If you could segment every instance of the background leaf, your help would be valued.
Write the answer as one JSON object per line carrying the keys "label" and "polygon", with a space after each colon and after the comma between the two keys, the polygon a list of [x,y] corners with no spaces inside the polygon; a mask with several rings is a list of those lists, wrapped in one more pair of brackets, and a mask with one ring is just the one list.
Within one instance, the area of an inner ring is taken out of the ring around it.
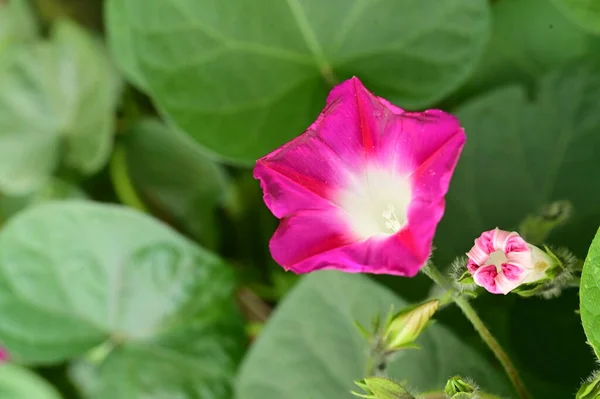
{"label": "background leaf", "polygon": [[51,385],[41,378],[27,369],[11,364],[5,363],[0,366],[0,398],[5,399],[60,399],[59,395]]}
{"label": "background leaf", "polygon": [[62,180],[54,178],[45,185],[31,194],[23,196],[16,196],[0,195],[0,224],[16,213],[29,206],[49,201],[53,201],[65,199],[86,199],[87,195],[77,186]]}
{"label": "background leaf", "polygon": [[146,84],[136,58],[135,49],[133,45],[132,32],[126,17],[125,6],[126,2],[118,0],[116,1],[104,1],[104,10],[106,15],[106,19],[110,24],[107,33],[107,42],[113,57],[126,79],[140,89],[146,90]]}
{"label": "background leaf", "polygon": [[[372,318],[378,314],[386,315],[392,304],[397,310],[408,304],[365,276],[329,271],[321,271],[306,276],[281,303],[247,356],[241,368],[236,387],[236,399],[269,399],[284,398],[289,399],[322,398],[333,399],[350,398],[349,391],[354,389],[353,381],[364,377],[367,348],[367,343],[353,324],[355,320],[364,325],[369,325]],[[389,376],[401,380],[406,379],[412,388],[418,391],[442,389],[448,377],[456,374],[467,375],[478,381],[486,391],[508,396],[511,387],[494,367],[445,328],[436,324],[425,331],[417,341],[422,349],[405,351],[390,365]]]}
{"label": "background leaf", "polygon": [[[0,312],[5,316],[0,321],[0,339],[15,360],[30,363],[54,363],[72,358],[102,344],[101,356],[93,356],[100,380],[92,397],[103,398],[128,397],[131,391],[136,398],[154,397],[168,387],[169,397],[175,397],[189,391],[202,392],[208,398],[228,398],[229,383],[241,350],[242,327],[232,299],[233,278],[230,270],[222,261],[154,220],[125,208],[81,202],[64,202],[39,205],[12,218],[0,233]],[[123,367],[130,367],[127,380],[122,380]],[[166,375],[166,366],[177,371]]]}
{"label": "background leaf", "polygon": [[[0,71],[0,190],[13,195],[27,194],[45,184],[60,163],[86,174],[97,172],[106,162],[110,154],[113,128],[113,115],[116,105],[116,81],[108,59],[88,34],[70,22],[60,22],[54,28],[51,40],[17,48],[5,71]],[[64,145],[64,159],[60,159],[61,149]]]}
{"label": "background leaf", "polygon": [[186,135],[168,127],[157,120],[141,120],[126,133],[124,140],[127,161],[133,182],[147,202],[155,206],[177,225],[183,226],[184,230],[204,243],[214,247],[217,235],[215,209],[223,202],[228,185],[228,178],[222,167],[210,160],[198,145]]}
{"label": "background leaf", "polygon": [[[441,4],[435,0],[405,3],[392,0],[373,2],[357,0],[350,5],[347,1],[287,0],[262,0],[258,6],[255,0],[196,1],[133,0],[111,0],[108,6],[109,28],[120,43],[115,51],[124,70],[138,82],[138,70],[157,105],[183,130],[216,154],[230,161],[247,164],[305,130],[322,108],[328,88],[336,81],[357,75],[374,91],[408,107],[420,107],[440,99],[463,82],[474,66],[485,44],[489,27],[487,0],[450,0]],[[136,57],[125,55],[131,48]]]}
{"label": "background leaf", "polygon": [[27,0],[13,0],[0,3],[0,54],[5,54],[3,52],[16,43],[21,43],[30,41],[36,38],[38,34],[37,22],[34,16],[29,3]]}
{"label": "background leaf", "polygon": [[541,81],[540,89],[534,101],[530,101],[523,90],[516,86],[500,89],[473,101],[458,110],[457,114],[466,130],[468,139],[451,185],[445,216],[438,230],[436,259],[442,263],[450,261],[456,255],[468,251],[481,232],[498,227],[513,230],[525,216],[544,204],[568,198],[574,204],[574,216],[550,237],[550,242],[566,246],[580,254],[584,254],[600,219],[600,210],[597,205],[600,199],[600,187],[594,174],[586,172],[600,169],[600,159],[596,155],[600,142],[600,137],[596,133],[600,127],[600,102],[595,101],[600,85],[600,69],[596,63],[577,63],[549,75]]}
{"label": "background leaf", "polygon": [[540,77],[557,68],[584,55],[597,58],[594,46],[600,42],[600,37],[591,35],[569,20],[549,0],[503,0],[492,3],[492,33],[483,55],[469,81],[449,99],[448,103],[456,102],[468,96],[481,93],[494,87],[510,83],[519,83],[531,88],[535,87]]}
{"label": "background leaf", "polygon": [[581,280],[580,293],[580,310],[582,323],[589,343],[592,347],[595,353],[597,358],[600,358],[600,230],[591,244],[584,266]]}
{"label": "background leaf", "polygon": [[594,0],[553,0],[565,13],[568,16],[585,28],[600,35],[600,3]]}

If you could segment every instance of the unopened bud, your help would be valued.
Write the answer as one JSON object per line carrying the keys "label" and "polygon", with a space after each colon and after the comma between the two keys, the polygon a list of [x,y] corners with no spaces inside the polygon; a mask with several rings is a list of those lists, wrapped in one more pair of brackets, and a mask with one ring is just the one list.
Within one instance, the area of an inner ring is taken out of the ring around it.
{"label": "unopened bud", "polygon": [[555,268],[560,266],[558,259],[552,254],[526,242],[518,233],[505,231],[497,228],[483,233],[475,241],[475,246],[467,253],[468,259],[467,268],[472,275],[475,283],[490,292],[496,294],[507,294],[523,285],[541,284],[550,281]]}
{"label": "unopened bud", "polygon": [[425,302],[421,304],[409,307],[402,310],[389,318],[384,331],[384,344],[387,350],[391,352],[415,346],[414,342],[428,324],[432,316],[438,309],[440,305],[440,301],[436,299]]}
{"label": "unopened bud", "polygon": [[600,399],[600,375],[594,375],[585,383],[581,387],[578,391],[576,395],[576,399]]}
{"label": "unopened bud", "polygon": [[379,377],[370,377],[360,381],[356,381],[355,384],[361,388],[365,393],[360,393],[352,392],[353,395],[363,398],[372,399],[415,399],[404,387],[390,379]]}
{"label": "unopened bud", "polygon": [[520,224],[519,229],[520,234],[530,243],[536,245],[544,243],[552,231],[557,227],[567,221],[573,212],[573,205],[568,201],[558,201],[546,205],[540,209],[538,214],[530,215]]}
{"label": "unopened bud", "polygon": [[459,376],[454,376],[447,381],[445,388],[445,393],[448,399],[473,399],[477,398],[477,392],[478,388],[473,382],[464,379]]}

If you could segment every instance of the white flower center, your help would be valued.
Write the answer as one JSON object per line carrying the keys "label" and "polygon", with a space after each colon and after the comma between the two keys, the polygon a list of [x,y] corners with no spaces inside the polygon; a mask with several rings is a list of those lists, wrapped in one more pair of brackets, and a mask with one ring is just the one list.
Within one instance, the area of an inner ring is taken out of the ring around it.
{"label": "white flower center", "polygon": [[493,252],[492,252],[489,257],[486,263],[486,265],[495,265],[498,272],[502,271],[501,270],[501,265],[508,262],[508,260],[504,251],[502,250],[497,250]]}
{"label": "white flower center", "polygon": [[408,206],[411,200],[411,185],[407,176],[398,176],[391,172],[381,168],[370,167],[362,175],[350,177],[348,186],[339,195],[336,201],[344,212],[351,228],[356,235],[362,239],[382,235],[390,235],[399,231],[406,222]]}

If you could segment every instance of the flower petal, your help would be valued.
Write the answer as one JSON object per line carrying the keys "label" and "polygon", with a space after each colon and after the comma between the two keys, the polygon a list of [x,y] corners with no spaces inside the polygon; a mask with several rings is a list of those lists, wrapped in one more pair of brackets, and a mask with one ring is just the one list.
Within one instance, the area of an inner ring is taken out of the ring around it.
{"label": "flower petal", "polygon": [[411,202],[408,211],[408,222],[405,231],[409,231],[412,237],[418,237],[418,239],[414,239],[411,248],[414,252],[413,256],[417,258],[426,260],[431,254],[431,250],[434,236],[439,222],[444,214],[445,206],[445,202],[443,198],[436,201],[427,201],[417,198]]}
{"label": "flower petal", "polygon": [[[395,275],[409,277],[415,276],[428,258],[417,258],[413,248],[414,240],[409,232],[400,232],[395,235],[387,237],[376,237],[366,240],[339,246],[332,250],[316,253],[286,268],[297,273],[305,273],[325,269],[334,269],[352,273],[363,273]],[[287,239],[294,240],[298,239],[290,235]],[[272,251],[277,248],[272,247]],[[294,246],[298,245],[295,241]]]}
{"label": "flower petal", "polygon": [[323,209],[331,206],[330,199],[335,191],[336,187],[342,185],[344,166],[342,162],[331,155],[330,149],[321,142],[306,135],[275,151],[258,161],[254,170],[254,177],[260,180],[266,205],[276,217],[282,218],[302,209]]}
{"label": "flower petal", "polygon": [[480,266],[484,265],[487,261],[491,253],[495,251],[492,242],[494,230],[483,232],[478,238],[474,240],[474,245],[471,250],[467,254],[468,258],[477,265]]}
{"label": "flower petal", "polygon": [[434,201],[444,197],[447,193],[452,175],[465,142],[464,136],[457,135],[453,137],[428,158],[425,162],[414,171],[411,178],[413,188],[412,190],[414,198],[420,198],[425,200]]}
{"label": "flower petal", "polygon": [[515,265],[507,263],[501,266],[502,271],[497,275],[496,280],[496,285],[498,290],[503,294],[507,294],[514,289],[521,285],[528,275],[527,271]]}
{"label": "flower petal", "polygon": [[398,170],[411,173],[421,166],[441,148],[451,141],[456,141],[459,145],[458,157],[466,139],[465,133],[456,117],[439,110],[428,110],[423,112],[405,112],[397,114],[397,118],[393,125],[389,125],[380,150],[380,157],[393,164]]}
{"label": "flower petal", "polygon": [[315,258],[330,251],[353,242],[347,231],[347,227],[343,220],[338,217],[339,211],[333,207],[327,210],[302,210],[288,217],[283,218],[269,244],[271,253],[275,261],[287,270],[291,270],[297,273],[304,273],[328,266],[327,262],[319,266],[314,265]]}
{"label": "flower petal", "polygon": [[476,284],[484,288],[491,293],[497,294],[502,293],[496,283],[496,277],[499,276],[495,265],[488,265],[478,268],[473,275],[474,280]]}
{"label": "flower petal", "polygon": [[393,122],[395,117],[392,111],[377,98],[365,88],[358,78],[354,77],[336,86],[327,97],[327,106],[316,121],[312,124],[309,130],[318,131],[317,135],[324,142],[341,158],[350,163],[350,167],[355,172],[360,169],[370,160],[381,141],[381,136],[387,134],[387,125]]}

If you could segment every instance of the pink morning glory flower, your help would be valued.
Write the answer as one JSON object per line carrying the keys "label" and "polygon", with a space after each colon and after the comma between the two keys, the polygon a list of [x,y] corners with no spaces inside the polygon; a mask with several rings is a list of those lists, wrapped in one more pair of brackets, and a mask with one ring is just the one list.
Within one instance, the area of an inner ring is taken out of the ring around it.
{"label": "pink morning glory flower", "polygon": [[546,271],[557,262],[544,251],[526,242],[518,233],[504,231],[497,228],[483,233],[475,241],[475,246],[467,253],[468,259],[467,268],[473,276],[475,283],[490,292],[496,294],[506,294],[523,284],[533,283],[546,278]]}
{"label": "pink morning glory flower", "polygon": [[9,359],[8,353],[4,348],[0,347],[0,363],[3,363],[8,361]]}
{"label": "pink morning glory flower", "polygon": [[465,142],[465,135],[456,118],[441,111],[407,112],[370,93],[356,77],[337,85],[328,96],[325,109],[305,133],[257,161],[254,171],[254,177],[260,180],[266,205],[281,222],[270,242],[270,250],[274,259],[287,270],[297,273],[305,273],[321,269],[336,269],[348,272],[414,276],[429,258],[437,225],[444,214],[445,198],[451,177]]}

